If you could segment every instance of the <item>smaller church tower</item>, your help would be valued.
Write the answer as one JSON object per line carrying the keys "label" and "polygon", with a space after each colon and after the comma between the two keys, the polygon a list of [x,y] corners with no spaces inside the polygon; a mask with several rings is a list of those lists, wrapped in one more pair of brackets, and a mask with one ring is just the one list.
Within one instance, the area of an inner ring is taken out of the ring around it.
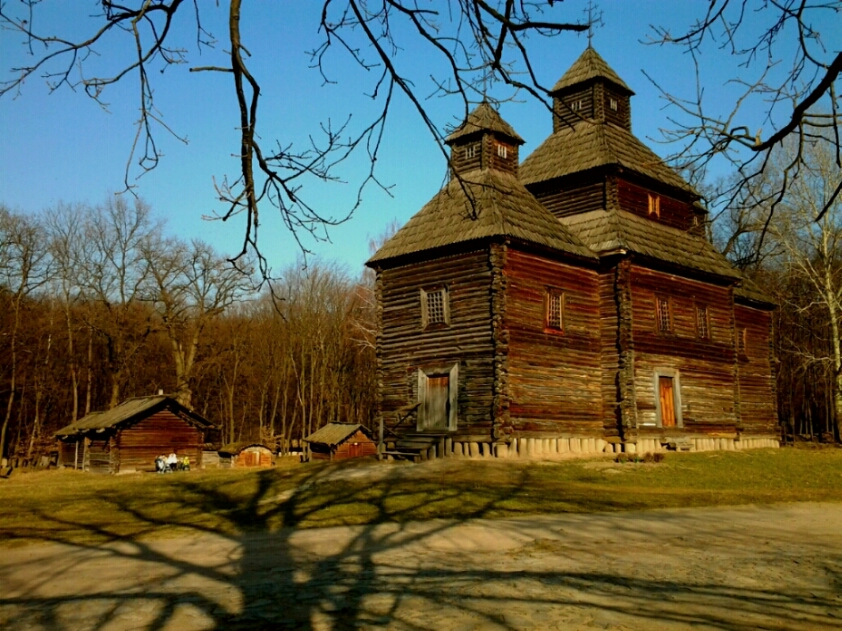
{"label": "smaller church tower", "polygon": [[524,141],[487,101],[483,102],[471,112],[463,123],[450,134],[445,141],[451,148],[451,164],[454,172],[461,174],[477,169],[491,168],[517,175],[519,161],[518,150]]}

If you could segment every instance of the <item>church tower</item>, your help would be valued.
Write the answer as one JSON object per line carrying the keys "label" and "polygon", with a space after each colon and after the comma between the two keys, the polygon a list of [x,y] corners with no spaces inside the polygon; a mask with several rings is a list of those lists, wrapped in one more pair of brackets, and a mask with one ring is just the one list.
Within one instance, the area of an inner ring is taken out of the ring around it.
{"label": "church tower", "polygon": [[451,164],[454,171],[460,175],[475,169],[491,168],[517,175],[519,161],[518,148],[524,141],[487,101],[483,102],[469,114],[465,121],[448,136],[445,141],[451,148]]}

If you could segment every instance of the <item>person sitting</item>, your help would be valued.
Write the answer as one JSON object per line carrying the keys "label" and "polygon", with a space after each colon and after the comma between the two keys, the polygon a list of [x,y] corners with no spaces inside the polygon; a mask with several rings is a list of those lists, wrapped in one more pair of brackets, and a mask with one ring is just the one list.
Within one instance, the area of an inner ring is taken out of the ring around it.
{"label": "person sitting", "polygon": [[189,471],[190,469],[190,461],[189,457],[185,455],[181,461],[180,465],[180,469],[183,471]]}
{"label": "person sitting", "polygon": [[178,462],[178,458],[175,452],[173,450],[167,458],[167,464],[172,472],[177,471]]}
{"label": "person sitting", "polygon": [[155,458],[155,469],[158,474],[162,474],[167,472],[168,468],[165,456],[160,455]]}

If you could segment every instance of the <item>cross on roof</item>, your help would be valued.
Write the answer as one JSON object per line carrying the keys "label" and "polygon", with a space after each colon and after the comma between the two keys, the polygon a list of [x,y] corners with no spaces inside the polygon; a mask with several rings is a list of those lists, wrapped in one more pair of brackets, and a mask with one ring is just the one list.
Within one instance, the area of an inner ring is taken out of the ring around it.
{"label": "cross on roof", "polygon": [[589,0],[587,7],[584,10],[587,16],[588,32],[588,48],[592,48],[592,40],[595,26],[604,26],[602,19],[603,12],[598,9],[598,5],[594,4],[592,0]]}

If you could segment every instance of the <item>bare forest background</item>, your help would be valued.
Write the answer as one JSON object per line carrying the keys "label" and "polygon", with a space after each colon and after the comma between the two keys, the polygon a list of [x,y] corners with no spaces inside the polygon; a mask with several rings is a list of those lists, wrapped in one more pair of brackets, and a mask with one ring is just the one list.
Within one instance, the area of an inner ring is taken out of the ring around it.
{"label": "bare forest background", "polygon": [[109,409],[129,397],[153,395],[163,389],[219,426],[221,442],[299,438],[330,421],[370,424],[374,414],[373,280],[365,275],[354,279],[338,265],[311,260],[292,265],[260,291],[254,269],[240,259],[236,267],[205,243],[170,238],[142,200],[115,195],[99,206],[63,205],[36,216],[14,212],[0,205],[0,380],[4,454],[28,459],[55,449],[52,432],[92,411]]}
{"label": "bare forest background", "polygon": [[[290,443],[329,422],[354,422],[373,427],[375,417],[374,292],[371,272],[355,276],[333,263],[315,260],[290,265],[269,287],[243,258],[234,267],[226,257],[198,239],[189,243],[169,236],[142,199],[115,195],[99,206],[63,205],[34,216],[0,206],[0,358],[0,393],[3,397],[2,438],[6,454],[29,459],[53,449],[52,431],[92,411],[107,409],[132,396],[169,392],[220,427],[220,442],[250,439]],[[780,305],[774,317],[778,411],[783,435],[838,441],[835,408],[840,392],[840,336],[842,288],[842,203],[838,200],[817,220],[841,173],[831,149],[819,144],[806,150],[802,176],[770,216],[768,207],[755,201],[777,185],[773,174],[758,183],[751,193],[712,215],[711,235],[722,251]],[[711,200],[731,183],[724,181],[706,191]],[[381,242],[397,228],[392,226],[375,242]],[[785,146],[777,158],[785,162],[789,155]]]}

